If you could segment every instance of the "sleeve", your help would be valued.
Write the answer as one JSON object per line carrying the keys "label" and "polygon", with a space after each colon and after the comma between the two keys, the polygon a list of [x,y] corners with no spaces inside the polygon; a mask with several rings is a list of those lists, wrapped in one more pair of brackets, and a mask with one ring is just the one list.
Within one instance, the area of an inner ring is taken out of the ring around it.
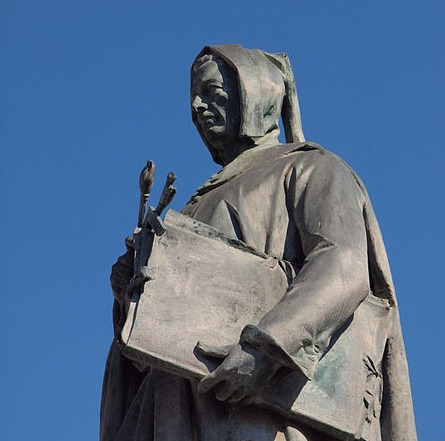
{"label": "sleeve", "polygon": [[292,369],[298,369],[310,380],[319,360],[328,347],[332,336],[337,329],[346,322],[370,291],[367,256],[367,238],[363,210],[363,195],[352,174],[336,156],[326,154],[322,156],[317,152],[319,156],[317,163],[305,172],[295,165],[288,174],[285,184],[289,216],[299,234],[305,259],[302,267],[279,303],[262,318],[258,325],[249,325],[244,328],[240,341],[256,347],[280,363]]}

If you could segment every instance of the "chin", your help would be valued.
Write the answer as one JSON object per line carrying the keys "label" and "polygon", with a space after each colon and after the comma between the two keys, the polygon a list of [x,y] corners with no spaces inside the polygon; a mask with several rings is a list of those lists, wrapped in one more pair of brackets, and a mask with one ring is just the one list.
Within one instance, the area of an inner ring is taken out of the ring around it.
{"label": "chin", "polygon": [[215,139],[219,139],[224,136],[225,132],[225,127],[223,126],[211,126],[213,127],[205,128],[203,129],[209,138]]}
{"label": "chin", "polygon": [[208,149],[212,157],[213,161],[219,165],[224,166],[223,160],[220,154],[220,152],[212,146],[213,147],[209,147]]}

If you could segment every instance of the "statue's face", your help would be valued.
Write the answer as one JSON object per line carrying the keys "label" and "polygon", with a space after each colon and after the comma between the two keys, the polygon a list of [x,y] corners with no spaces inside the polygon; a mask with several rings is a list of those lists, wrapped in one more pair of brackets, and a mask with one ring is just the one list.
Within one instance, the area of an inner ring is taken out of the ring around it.
{"label": "statue's face", "polygon": [[196,117],[196,121],[208,141],[216,150],[227,149],[232,141],[238,138],[240,118],[238,91],[238,86],[236,76],[223,62],[218,59],[208,60],[197,69],[194,75],[191,92],[191,102],[192,110]]}

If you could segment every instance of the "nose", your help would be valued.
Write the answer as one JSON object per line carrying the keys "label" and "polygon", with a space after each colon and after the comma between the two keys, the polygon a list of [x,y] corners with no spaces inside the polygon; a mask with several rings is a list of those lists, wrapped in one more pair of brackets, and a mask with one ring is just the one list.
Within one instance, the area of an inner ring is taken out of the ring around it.
{"label": "nose", "polygon": [[193,110],[197,113],[199,113],[204,111],[208,108],[207,104],[203,101],[199,95],[196,95],[193,99],[191,105]]}

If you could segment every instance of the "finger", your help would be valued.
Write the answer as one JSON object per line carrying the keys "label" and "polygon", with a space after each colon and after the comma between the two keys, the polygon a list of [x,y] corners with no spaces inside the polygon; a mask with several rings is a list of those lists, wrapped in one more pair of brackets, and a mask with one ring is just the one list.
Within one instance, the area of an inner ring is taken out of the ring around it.
{"label": "finger", "polygon": [[217,400],[221,401],[225,401],[232,397],[238,390],[238,388],[232,383],[228,381],[221,382],[223,383],[218,384],[216,388],[215,389],[215,396]]}
{"label": "finger", "polygon": [[201,341],[198,341],[196,345],[196,349],[202,354],[208,356],[216,358],[226,358],[230,351],[230,349],[234,346],[232,345],[220,346],[210,345],[205,343]]}
{"label": "finger", "polygon": [[240,401],[239,399],[238,404],[243,405],[251,405],[253,400],[251,396],[244,396]]}
{"label": "finger", "polygon": [[128,267],[132,267],[133,266],[134,258],[133,254],[127,253],[118,258],[116,263],[114,264],[117,265]]}
{"label": "finger", "polygon": [[208,392],[218,384],[226,380],[220,378],[217,374],[215,374],[216,371],[212,373],[203,378],[198,384],[198,391],[202,393]]}
{"label": "finger", "polygon": [[242,405],[249,405],[256,402],[257,402],[258,397],[262,394],[255,392],[246,392],[245,395],[245,397],[239,400],[238,403]]}
{"label": "finger", "polygon": [[127,286],[129,282],[128,278],[113,274],[110,278],[110,283],[112,287],[113,291],[120,292],[120,291],[124,291]]}
{"label": "finger", "polygon": [[135,245],[133,236],[129,236],[125,238],[125,245],[128,251],[134,251],[135,249]]}
{"label": "finger", "polygon": [[133,269],[128,266],[120,264],[116,264],[112,266],[112,275],[116,274],[117,275],[123,277],[131,278],[133,274]]}
{"label": "finger", "polygon": [[242,389],[243,390],[237,390],[231,397],[227,399],[228,402],[233,403],[237,403],[241,402],[245,397],[246,399],[246,391]]}

